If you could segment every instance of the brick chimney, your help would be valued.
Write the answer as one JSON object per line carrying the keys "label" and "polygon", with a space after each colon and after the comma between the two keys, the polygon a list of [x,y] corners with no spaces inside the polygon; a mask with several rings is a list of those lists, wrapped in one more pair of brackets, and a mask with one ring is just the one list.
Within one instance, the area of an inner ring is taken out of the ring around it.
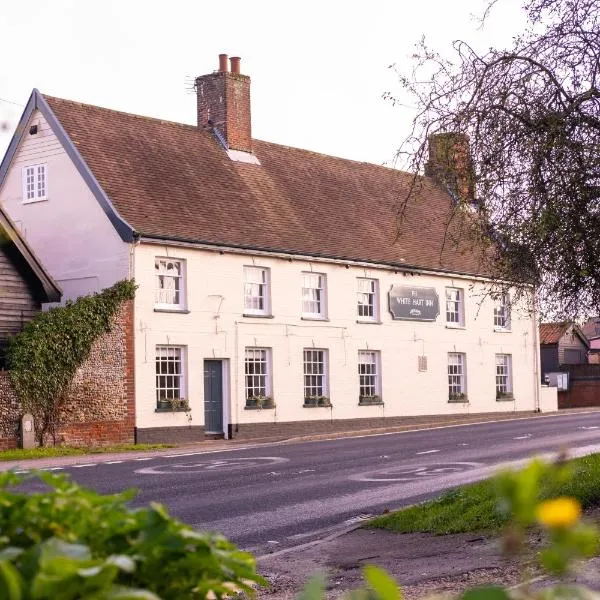
{"label": "brick chimney", "polygon": [[197,96],[197,111],[198,127],[216,129],[227,145],[228,149],[252,153],[250,91],[250,77],[240,74],[240,57],[234,57],[230,58],[231,70],[229,68],[227,55],[222,53],[219,57],[219,70],[210,74],[197,77],[195,81]]}
{"label": "brick chimney", "polygon": [[425,166],[425,175],[436,179],[440,184],[445,185],[460,201],[471,203],[475,200],[475,186],[474,171],[470,152],[469,139],[466,134],[458,133],[439,133],[430,135],[428,139],[429,151],[429,159]]}

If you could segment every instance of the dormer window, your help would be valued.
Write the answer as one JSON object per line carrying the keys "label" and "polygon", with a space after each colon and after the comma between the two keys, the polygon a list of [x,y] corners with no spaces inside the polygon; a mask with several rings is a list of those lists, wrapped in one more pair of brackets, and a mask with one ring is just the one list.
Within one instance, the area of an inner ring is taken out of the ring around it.
{"label": "dormer window", "polygon": [[24,167],[22,172],[23,182],[23,203],[29,203],[48,199],[47,164],[39,164]]}

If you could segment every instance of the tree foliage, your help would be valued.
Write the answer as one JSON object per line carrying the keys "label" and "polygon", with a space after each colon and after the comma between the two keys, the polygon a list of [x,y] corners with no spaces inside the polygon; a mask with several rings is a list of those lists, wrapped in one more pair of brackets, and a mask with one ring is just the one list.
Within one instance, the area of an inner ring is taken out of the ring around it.
{"label": "tree foliage", "polygon": [[51,436],[55,444],[66,391],[80,365],[86,360],[96,339],[111,328],[112,319],[123,302],[134,297],[136,285],[131,281],[122,281],[98,294],[87,296],[41,313],[28,323],[20,334],[10,339],[7,354],[10,380],[22,404],[24,411],[34,415],[36,436],[39,445],[44,445],[47,435]]}
{"label": "tree foliage", "polygon": [[[432,133],[451,132],[468,135],[472,154],[476,205],[479,212],[479,235],[488,235],[503,252],[492,253],[483,245],[482,258],[496,278],[535,283],[542,292],[542,301],[548,310],[564,317],[597,312],[600,305],[600,85],[598,81],[600,65],[600,0],[525,0],[526,26],[524,32],[513,39],[511,48],[479,52],[465,41],[455,41],[450,58],[433,51],[423,42],[419,45],[412,73],[401,75],[401,83],[418,107],[412,132],[399,152],[407,156],[415,172],[422,172],[427,160],[427,140]],[[483,24],[496,3],[492,0]],[[405,203],[416,191],[416,183]]]}

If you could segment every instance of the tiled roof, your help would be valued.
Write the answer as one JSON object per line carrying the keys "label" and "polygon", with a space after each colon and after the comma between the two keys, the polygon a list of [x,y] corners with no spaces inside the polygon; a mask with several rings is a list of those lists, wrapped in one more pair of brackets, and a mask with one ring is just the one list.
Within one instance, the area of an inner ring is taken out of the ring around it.
{"label": "tiled roof", "polygon": [[451,241],[455,221],[451,224],[449,236],[444,234],[452,206],[449,195],[429,179],[425,179],[418,200],[411,202],[398,232],[398,207],[411,182],[411,175],[390,168],[347,160],[256,140],[253,149],[261,164],[257,165],[231,161],[212,133],[190,126],[133,115],[45,96],[46,100],[118,212],[138,233],[148,236],[364,261],[472,274],[481,273],[478,256],[466,241],[459,248]]}
{"label": "tiled roof", "polygon": [[588,340],[595,339],[600,337],[600,317],[590,317],[587,322],[582,326],[582,331]]}
{"label": "tiled roof", "polygon": [[541,323],[539,327],[540,339],[540,344],[557,344],[562,337],[571,325],[569,322],[560,322],[558,323]]}

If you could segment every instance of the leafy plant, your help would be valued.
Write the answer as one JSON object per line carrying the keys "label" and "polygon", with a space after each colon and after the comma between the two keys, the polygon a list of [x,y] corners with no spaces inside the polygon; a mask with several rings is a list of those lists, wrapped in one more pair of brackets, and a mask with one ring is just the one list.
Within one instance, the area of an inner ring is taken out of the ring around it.
{"label": "leafy plant", "polygon": [[65,403],[67,389],[79,367],[88,357],[94,343],[102,334],[110,330],[113,318],[123,302],[133,299],[136,287],[133,281],[122,281],[100,293],[80,298],[74,302],[67,302],[64,307],[57,307],[39,314],[27,324],[21,333],[10,339],[7,354],[10,380],[21,402],[24,411],[32,414],[34,418],[36,439],[39,445],[43,446],[49,434],[55,444],[61,417],[61,410]]}
{"label": "leafy plant", "polygon": [[135,494],[130,491],[108,497],[80,487],[63,476],[41,472],[33,474],[48,486],[50,491],[42,493],[28,493],[14,490],[13,486],[25,483],[31,478],[5,472],[0,477],[0,598],[8,600],[80,600],[179,600],[213,598],[223,598],[241,590],[252,596],[252,583],[264,585],[264,580],[257,574],[253,557],[239,550],[222,536],[198,532],[171,517],[163,506],[155,503],[146,508],[132,510],[126,506]]}
{"label": "leafy plant", "polygon": [[382,403],[381,397],[378,395],[360,395],[359,398],[359,404],[378,404]]}
{"label": "leafy plant", "polygon": [[496,399],[513,399],[513,393],[511,392],[507,392],[497,391],[496,394]]}
{"label": "leafy plant", "polygon": [[276,407],[272,397],[267,396],[263,395],[256,395],[254,396],[249,396],[246,400],[246,406],[249,407],[266,408],[270,409]]}
{"label": "leafy plant", "polygon": [[325,396],[307,396],[304,400],[304,406],[320,406],[329,407],[331,406],[330,399]]}
{"label": "leafy plant", "polygon": [[464,393],[450,393],[449,396],[449,401],[465,401],[465,403],[468,399],[466,394]]}

